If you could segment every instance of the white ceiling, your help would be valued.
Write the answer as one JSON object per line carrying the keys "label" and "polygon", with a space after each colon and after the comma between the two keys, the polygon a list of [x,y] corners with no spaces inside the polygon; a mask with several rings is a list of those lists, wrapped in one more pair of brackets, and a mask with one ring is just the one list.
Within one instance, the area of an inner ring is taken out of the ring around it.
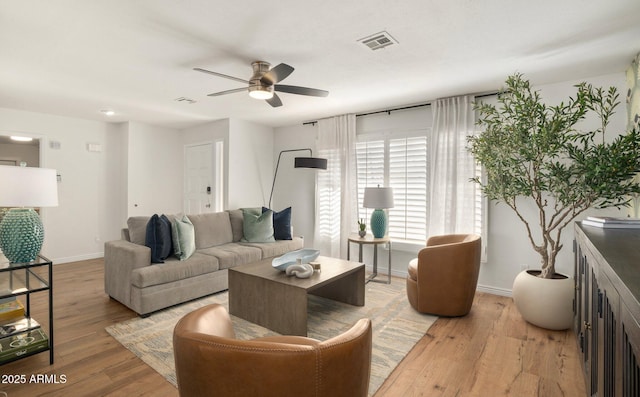
{"label": "white ceiling", "polygon": [[[536,85],[624,71],[640,48],[640,0],[413,0],[233,1],[211,0],[49,0],[0,0],[0,107],[19,109],[97,120],[135,121],[179,129],[223,118],[238,118],[273,126],[283,126],[334,115],[421,103],[440,97],[497,90],[508,75],[520,71]],[[289,64],[297,69],[282,83],[329,90],[327,99],[280,93],[284,105],[277,109],[242,92],[218,97],[207,97],[209,93],[241,87],[241,83],[192,71],[195,66],[246,79],[251,76],[250,63],[255,60]],[[356,40],[386,30],[400,43],[374,52]],[[99,112],[103,109],[113,109],[117,115],[108,118]],[[181,97],[193,99],[196,103],[174,101]]]}

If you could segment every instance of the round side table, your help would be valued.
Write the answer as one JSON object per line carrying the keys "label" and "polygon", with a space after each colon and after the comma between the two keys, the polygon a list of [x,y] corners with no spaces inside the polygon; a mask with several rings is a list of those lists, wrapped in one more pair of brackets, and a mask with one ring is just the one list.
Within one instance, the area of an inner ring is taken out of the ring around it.
{"label": "round side table", "polygon": [[[363,245],[373,245],[373,272],[366,281],[367,282],[371,281],[391,284],[391,239],[387,236],[380,238],[376,238],[372,235],[368,234],[364,237],[360,237],[357,233],[349,234],[348,240],[347,253],[347,260],[350,260],[350,248],[352,243],[358,244],[358,261],[363,262]],[[386,281],[375,278],[378,276],[377,269],[378,245],[389,244],[388,271],[388,280]]]}

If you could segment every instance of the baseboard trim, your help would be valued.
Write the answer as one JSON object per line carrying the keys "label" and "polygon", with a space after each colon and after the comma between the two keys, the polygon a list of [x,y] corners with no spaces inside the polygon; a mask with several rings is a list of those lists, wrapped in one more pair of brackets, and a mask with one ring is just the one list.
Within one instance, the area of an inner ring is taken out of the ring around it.
{"label": "baseboard trim", "polygon": [[[510,297],[512,296],[512,290],[508,289],[483,285],[478,285],[476,290],[478,291],[495,295]],[[392,277],[397,277],[406,278],[408,274],[407,271],[396,270],[392,268],[391,273]],[[388,269],[387,267],[378,266],[378,274],[387,276]],[[365,265],[366,271],[371,272],[373,271],[373,265]]]}
{"label": "baseboard trim", "polygon": [[488,293],[490,294],[502,296],[511,297],[512,295],[512,291],[508,289],[501,288],[488,286],[484,285],[478,285],[476,290],[480,292]]}
{"label": "baseboard trim", "polygon": [[[394,277],[406,278],[408,274],[407,271],[403,271],[394,269],[392,267],[391,272],[391,276]],[[388,273],[388,267],[378,265],[378,270],[377,268],[378,275],[382,275],[386,276]],[[365,270],[368,272],[373,272],[373,265],[369,265],[365,264]]]}
{"label": "baseboard trim", "polygon": [[50,258],[53,262],[54,264],[74,262],[80,261],[87,260],[95,259],[104,257],[104,252],[97,252],[99,253],[95,253],[75,256],[55,258]]}

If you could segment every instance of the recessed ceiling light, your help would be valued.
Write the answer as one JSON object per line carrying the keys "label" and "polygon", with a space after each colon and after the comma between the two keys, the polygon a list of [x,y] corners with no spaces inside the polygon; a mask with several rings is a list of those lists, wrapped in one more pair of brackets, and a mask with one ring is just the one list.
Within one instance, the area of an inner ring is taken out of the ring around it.
{"label": "recessed ceiling light", "polygon": [[107,116],[112,116],[116,113],[112,110],[101,110],[101,112]]}
{"label": "recessed ceiling light", "polygon": [[31,142],[33,139],[34,138],[22,136],[10,136],[11,140],[22,142]]}

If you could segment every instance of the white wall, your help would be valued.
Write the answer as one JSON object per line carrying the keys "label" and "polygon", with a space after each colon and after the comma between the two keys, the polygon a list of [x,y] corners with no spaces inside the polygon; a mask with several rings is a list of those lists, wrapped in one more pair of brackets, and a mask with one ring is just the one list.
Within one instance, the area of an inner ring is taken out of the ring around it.
{"label": "white wall", "polygon": [[[482,265],[478,288],[500,294],[509,294],[514,279],[524,265],[533,268],[539,267],[539,257],[531,247],[522,224],[509,208],[502,204],[491,203],[488,210],[488,242],[487,263]],[[274,200],[274,207],[278,208],[291,205],[294,209],[294,220],[299,230],[313,230],[313,208],[308,206],[309,196],[300,186],[305,186],[313,180],[311,175],[291,177],[289,173],[286,178],[278,179],[278,193]],[[430,107],[427,107],[372,116],[359,117],[356,122],[358,134],[373,132],[399,131],[432,126]],[[275,129],[274,153],[293,147],[308,147],[310,143],[315,142],[317,130],[301,124]],[[575,93],[574,85],[580,81],[569,81],[557,84],[535,87],[548,104],[557,104]],[[570,226],[563,233],[564,248],[558,258],[557,270],[573,276],[573,266],[572,249],[573,231]],[[612,85],[617,87],[623,101],[627,89],[624,73],[619,73],[585,79],[595,86],[608,87]],[[406,275],[406,267],[409,260],[415,256],[417,252],[392,250],[392,273],[396,275]],[[610,126],[610,133],[623,132],[626,125],[626,114],[624,103],[619,106]],[[387,263],[387,253],[381,249],[379,253],[379,265],[386,273]],[[364,260],[369,266],[372,262],[371,252],[366,252]],[[594,213],[603,213],[592,209],[580,219]],[[617,210],[606,210],[606,214],[618,214]],[[352,254],[358,246],[352,245]],[[308,239],[306,245],[313,244]],[[279,192],[288,192],[284,196]]]}
{"label": "white wall", "polygon": [[[228,194],[226,208],[252,207],[267,204],[273,173],[273,128],[238,120],[221,120],[183,131],[136,123],[107,123],[0,108],[0,134],[7,135],[18,133],[41,139],[41,167],[55,168],[63,180],[58,184],[59,206],[41,210],[46,235],[42,253],[59,263],[102,257],[104,242],[120,238],[120,231],[129,216],[159,213],[180,213],[183,209],[184,145],[225,139],[225,158],[228,176],[226,181]],[[89,143],[99,145],[100,151],[91,152],[86,148]],[[60,149],[51,149],[49,144],[53,141],[60,143]]]}
{"label": "white wall", "polygon": [[[294,235],[304,237],[305,247],[313,248],[314,230],[314,223],[308,220],[315,218],[315,178],[318,171],[311,169],[294,169],[294,158],[298,156],[309,156],[307,151],[282,153],[272,200],[271,207],[276,211],[280,211],[288,207],[292,207],[292,226]],[[299,125],[276,129],[273,156],[273,172],[275,168],[281,150],[303,149],[310,148],[315,153],[317,129],[317,124]]]}
{"label": "white wall", "polygon": [[[56,263],[60,263],[102,257],[104,249],[104,242],[120,238],[120,230],[126,223],[128,216],[140,214],[148,215],[158,212],[174,213],[182,211],[183,146],[180,131],[135,123],[107,123],[8,109],[0,109],[0,134],[20,133],[41,139],[41,167],[56,169],[61,178],[58,185],[59,207],[42,209],[42,217],[45,228],[45,241],[42,252]],[[88,151],[88,143],[99,145],[99,151]],[[52,149],[49,142],[59,142],[59,149]]]}
{"label": "white wall", "polygon": [[181,212],[183,207],[183,160],[184,154],[181,133],[176,130],[130,122],[128,130],[128,169],[127,193],[128,201],[127,208],[128,212],[127,216],[160,214],[165,213],[172,214]]}
{"label": "white wall", "polygon": [[274,145],[273,128],[242,120],[230,119],[229,142],[227,150],[228,156],[228,200],[226,208],[231,209],[246,207],[255,207],[267,204],[269,197],[273,175],[273,151]]}
{"label": "white wall", "polygon": [[[42,210],[42,217],[45,228],[45,241],[42,253],[58,263],[98,257],[102,256],[104,240],[119,238],[119,224],[117,215],[122,213],[118,205],[118,189],[111,189],[112,184],[119,185],[121,180],[118,148],[112,148],[109,123],[105,123],[16,110],[0,108],[0,134],[20,133],[40,138],[42,151],[41,156],[41,167],[55,168],[63,180],[58,184],[59,206]],[[103,148],[101,152],[89,152],[86,147],[86,143],[98,143]],[[60,143],[60,149],[51,149],[49,144],[52,140]]]}
{"label": "white wall", "polygon": [[383,134],[404,133],[408,133],[418,130],[431,129],[433,119],[430,105],[403,110],[395,111],[388,113],[380,113],[358,117],[356,124],[356,130],[358,135],[362,135],[379,133]]}

